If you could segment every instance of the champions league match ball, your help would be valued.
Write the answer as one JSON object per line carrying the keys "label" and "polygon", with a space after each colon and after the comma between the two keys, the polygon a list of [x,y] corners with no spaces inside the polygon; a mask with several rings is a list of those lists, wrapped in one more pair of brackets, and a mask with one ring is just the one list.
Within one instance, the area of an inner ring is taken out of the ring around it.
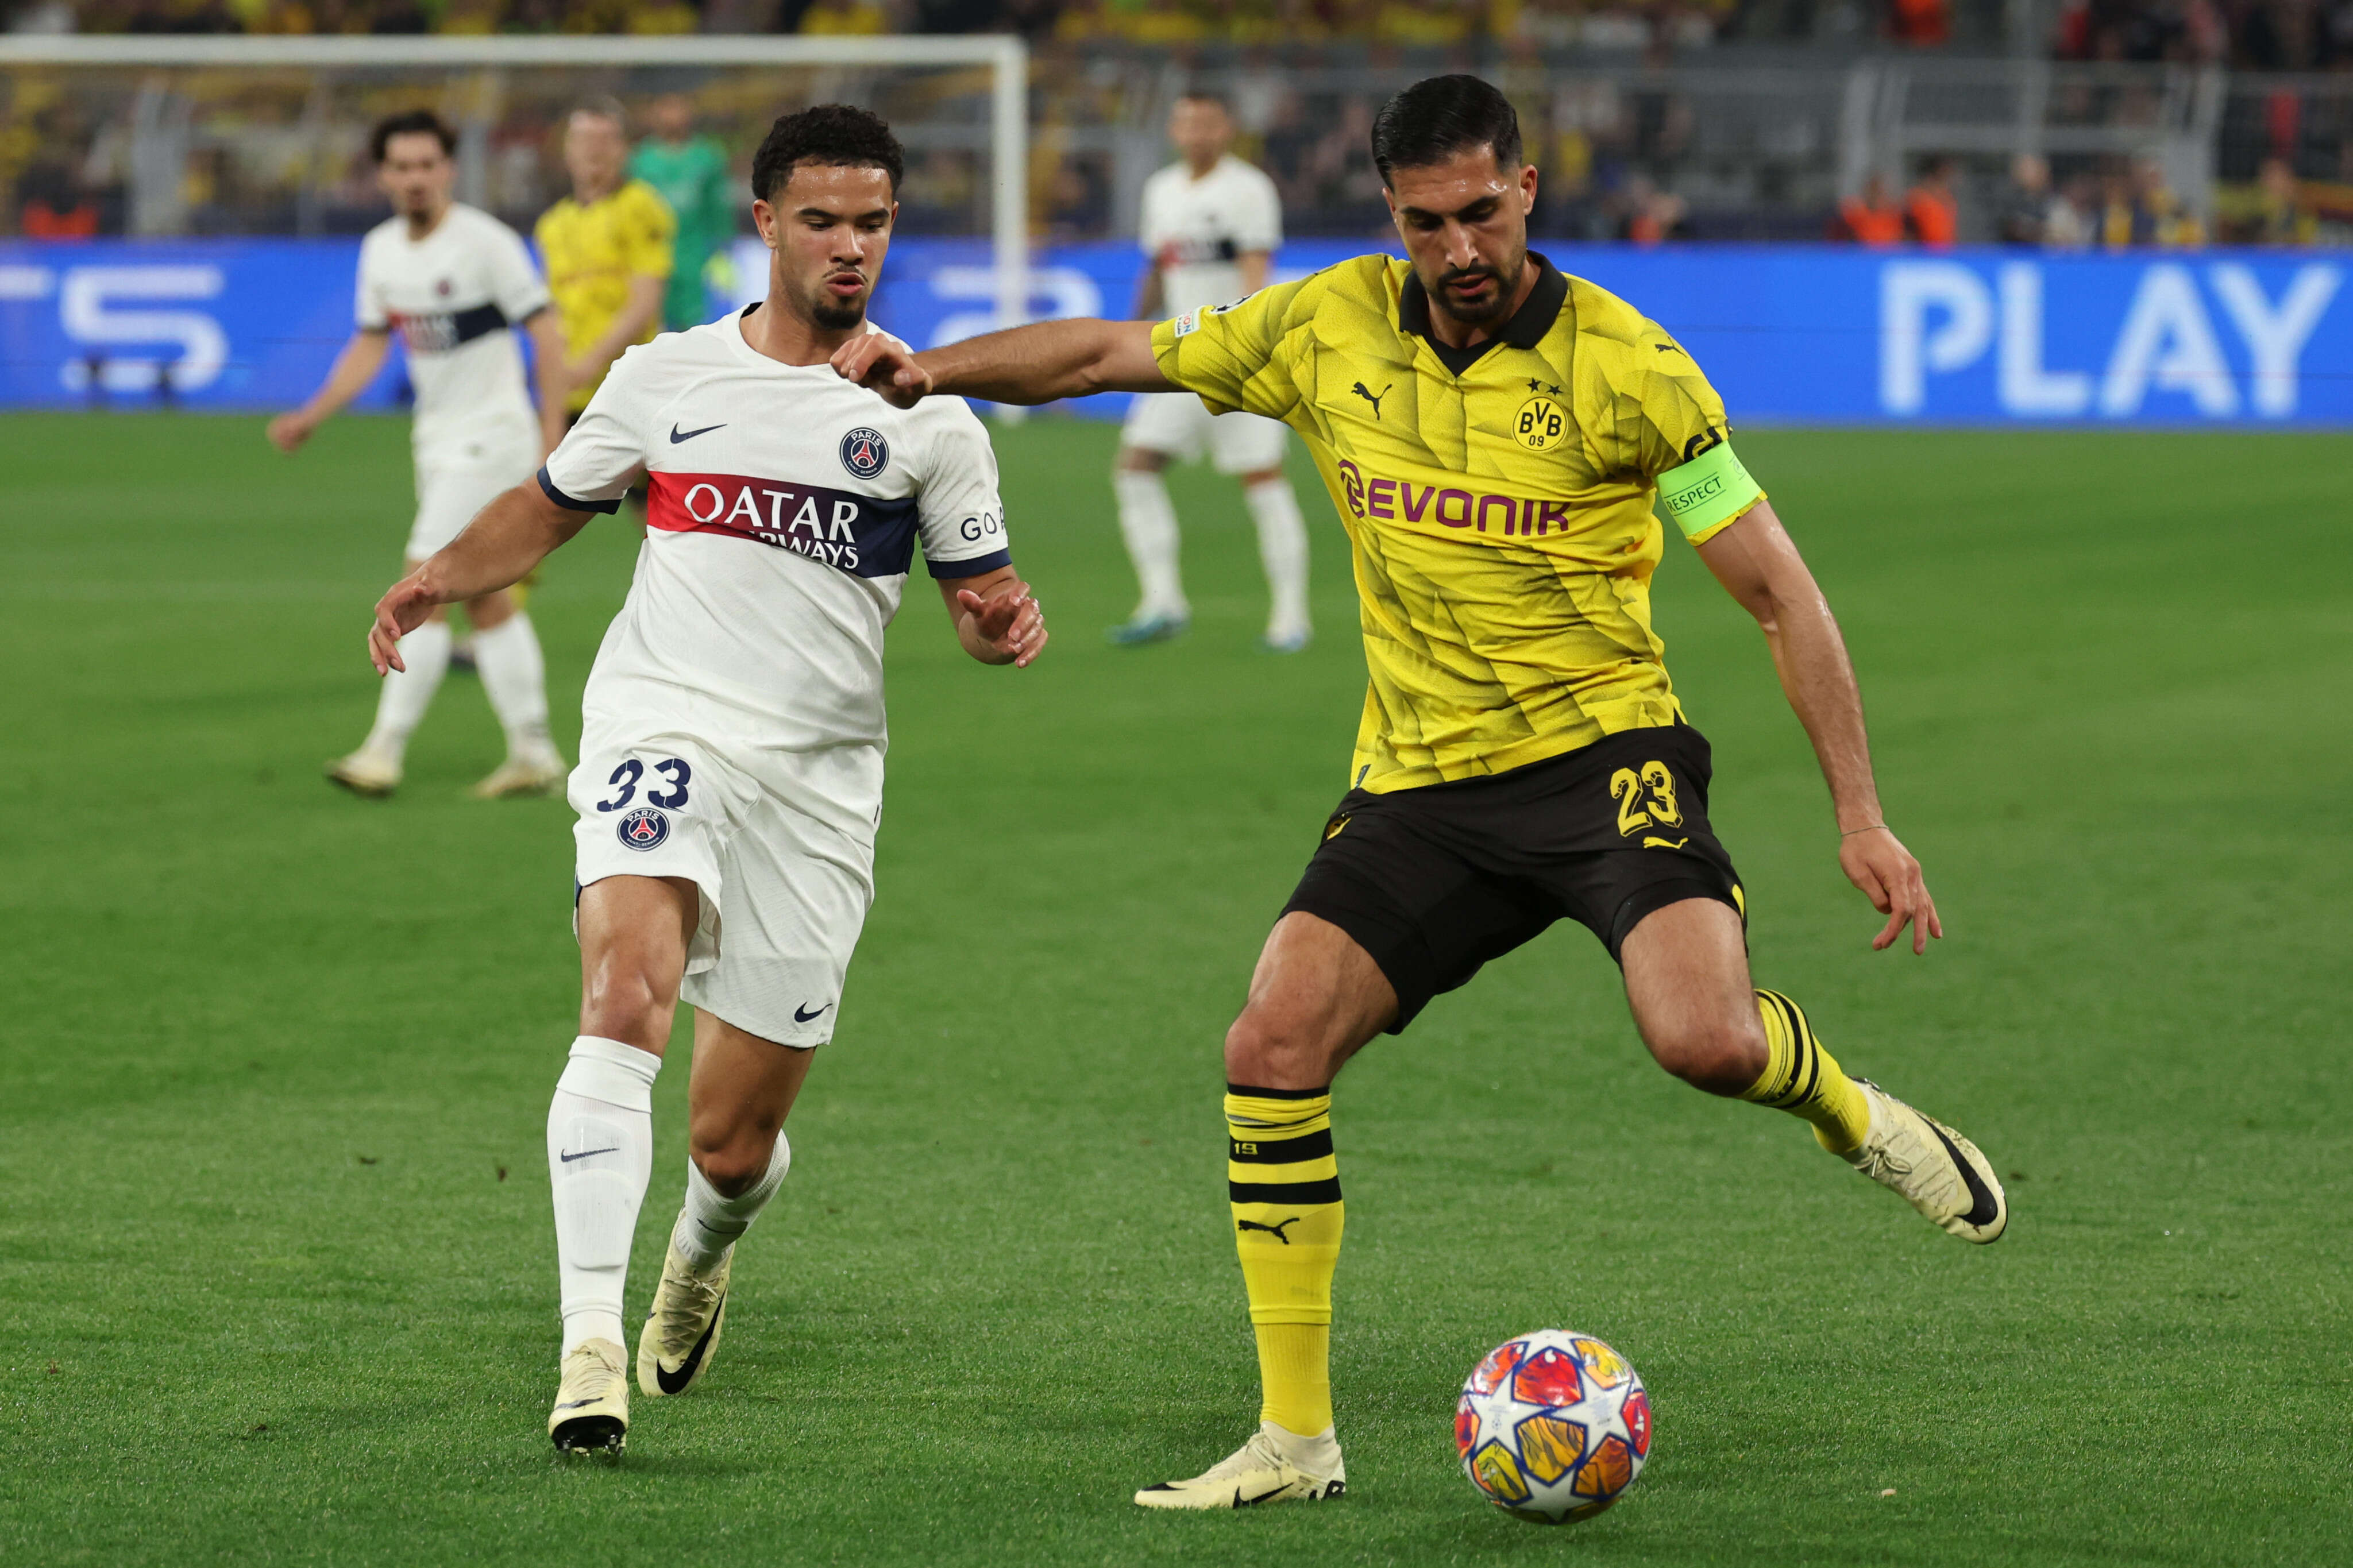
{"label": "champions league match ball", "polygon": [[1543,1330],[1515,1338],[1489,1353],[1466,1379],[1455,1415],[1455,1436],[1465,1473],[1489,1501],[1519,1519],[1554,1524],[1581,1521],[1609,1509],[1639,1478],[1651,1447],[1651,1427],[1648,1394],[1630,1363],[1602,1341],[1570,1331]]}

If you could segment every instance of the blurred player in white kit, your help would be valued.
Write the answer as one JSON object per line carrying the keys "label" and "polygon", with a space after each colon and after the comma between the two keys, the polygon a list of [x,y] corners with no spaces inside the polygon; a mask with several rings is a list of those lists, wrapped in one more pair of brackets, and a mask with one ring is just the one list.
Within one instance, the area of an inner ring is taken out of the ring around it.
{"label": "blurred player in white kit", "polygon": [[[370,146],[396,214],[363,241],[356,289],[356,330],[309,403],[271,421],[268,438],[289,454],[367,387],[384,365],[395,331],[402,336],[416,398],[412,434],[417,512],[404,555],[410,568],[452,541],[483,505],[532,473],[562,429],[563,390],[550,382],[564,362],[562,337],[546,286],[519,236],[488,213],[453,201],[455,133],[431,111],[418,110],[390,117],[375,126]],[[507,737],[508,758],[471,791],[482,798],[546,792],[563,780],[566,768],[550,739],[543,654],[530,619],[503,587],[467,600],[479,674]],[[327,764],[329,780],[366,796],[387,795],[401,784],[406,746],[448,668],[453,633],[438,609],[402,643],[404,668],[384,681],[374,727],[358,751]],[[537,407],[526,391],[515,328],[532,332],[538,372]]]}
{"label": "blurred player in white kit", "polygon": [[[1288,431],[1276,421],[1240,412],[1216,416],[1190,392],[1137,395],[1123,431],[1114,479],[1122,531],[1139,580],[1142,596],[1131,620],[1109,633],[1115,644],[1136,645],[1166,640],[1187,627],[1191,611],[1180,582],[1178,522],[1161,472],[1172,458],[1197,458],[1205,447],[1219,472],[1238,476],[1257,531],[1271,602],[1263,644],[1273,652],[1294,652],[1306,647],[1312,631],[1306,603],[1308,545],[1299,504],[1282,471]],[[1268,175],[1230,153],[1235,129],[1226,104],[1213,94],[1187,93],[1172,110],[1169,133],[1182,158],[1151,176],[1144,185],[1139,239],[1150,259],[1134,310],[1135,318],[1156,321],[1238,300],[1267,284],[1271,254],[1281,242],[1281,203]]]}
{"label": "blurred player in white kit", "polygon": [[635,1360],[638,1386],[649,1396],[681,1394],[707,1373],[722,1334],[733,1245],[780,1185],[791,1159],[782,1125],[841,1007],[845,973],[870,902],[883,778],[882,642],[919,549],[966,651],[982,663],[1029,665],[1047,641],[1040,612],[1010,563],[993,450],[979,420],[954,398],[902,410],[835,374],[828,356],[860,333],[891,236],[903,153],[886,124],[862,110],[827,104],[778,119],[754,160],[754,218],[773,256],[765,301],[626,352],[535,480],[510,491],[382,600],[370,649],[379,669],[394,668],[431,608],[510,585],[645,477],[648,527],[628,597],[607,634],[586,687],[582,762],[572,775],[583,992],[580,1023],[546,1122],[564,1323],[559,1388],[547,1428],[558,1450],[618,1449],[630,1419],[621,1308],[631,1237],[651,1170],[650,1094],[681,994],[695,1008],[686,1192]]}

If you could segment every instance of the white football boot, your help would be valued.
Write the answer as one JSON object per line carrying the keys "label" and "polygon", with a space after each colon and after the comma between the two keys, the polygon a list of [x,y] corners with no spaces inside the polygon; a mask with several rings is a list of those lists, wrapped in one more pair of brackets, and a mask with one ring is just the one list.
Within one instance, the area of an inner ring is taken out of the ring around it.
{"label": "white football boot", "polygon": [[623,1449],[628,1420],[628,1393],[622,1346],[603,1339],[589,1339],[579,1345],[562,1361],[559,1391],[547,1425],[551,1438],[559,1453],[602,1451],[617,1454]]}
{"label": "white football boot", "polygon": [[1870,1128],[1861,1147],[1841,1156],[1862,1173],[1904,1196],[1917,1211],[1951,1235],[1972,1243],[1989,1244],[2002,1236],[2008,1218],[2005,1193],[1989,1163],[1967,1137],[1894,1097],[1868,1079],[1855,1079],[1870,1105]]}
{"label": "white football boot", "polygon": [[1320,1500],[1342,1496],[1345,1489],[1345,1466],[1333,1427],[1313,1436],[1300,1436],[1270,1421],[1262,1421],[1259,1431],[1231,1456],[1196,1478],[1151,1486],[1134,1494],[1134,1502],[1145,1508],[1187,1510],[1228,1510],[1282,1500]]}
{"label": "white football boot", "polygon": [[326,763],[324,773],[328,780],[363,797],[380,798],[390,795],[403,781],[402,763],[384,753],[364,748]]}
{"label": "white football boot", "polygon": [[487,800],[514,796],[548,795],[565,783],[568,770],[560,754],[551,749],[511,754],[500,767],[470,788],[470,794],[476,798]]}
{"label": "white football boot", "polygon": [[648,1395],[657,1397],[684,1393],[705,1374],[722,1338],[732,1262],[732,1247],[711,1271],[699,1275],[692,1271],[676,1246],[669,1247],[663,1270],[638,1346],[637,1376],[638,1386]]}

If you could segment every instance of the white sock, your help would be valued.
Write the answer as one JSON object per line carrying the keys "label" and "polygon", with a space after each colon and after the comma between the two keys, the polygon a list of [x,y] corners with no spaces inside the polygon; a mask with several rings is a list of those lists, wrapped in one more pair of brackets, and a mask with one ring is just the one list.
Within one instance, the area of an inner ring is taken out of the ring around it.
{"label": "white sock", "polygon": [[633,1231],[649,1177],[652,1152],[649,1092],[662,1058],[617,1040],[584,1036],[575,1039],[551,1104],[547,1124],[548,1156],[557,1237],[564,1355],[589,1338],[600,1338],[626,1346],[622,1318],[623,1294]]}
{"label": "white sock", "polygon": [[529,617],[520,610],[493,628],[474,632],[473,644],[479,674],[490,700],[506,733],[511,756],[539,756],[551,749],[543,652]]}
{"label": "white sock", "polygon": [[684,1207],[673,1232],[672,1243],[697,1274],[706,1272],[723,1258],[780,1187],[790,1166],[791,1148],[784,1131],[779,1128],[767,1168],[761,1179],[740,1195],[728,1197],[719,1194],[690,1159]]}
{"label": "white sock", "polygon": [[1160,474],[1120,469],[1113,475],[1121,529],[1142,590],[1136,618],[1156,616],[1188,618],[1190,610],[1182,589],[1178,565],[1179,540],[1176,513]]}
{"label": "white sock", "polygon": [[1276,639],[1306,633],[1310,628],[1306,596],[1309,549],[1303,520],[1294,494],[1287,479],[1278,477],[1245,487],[1244,496],[1258,530],[1260,551],[1271,597],[1268,636]]}
{"label": "white sock", "polygon": [[387,755],[396,763],[402,759],[407,739],[422,720],[448,666],[452,635],[447,621],[428,621],[402,638],[397,646],[406,669],[391,671],[382,679],[376,721],[362,749]]}

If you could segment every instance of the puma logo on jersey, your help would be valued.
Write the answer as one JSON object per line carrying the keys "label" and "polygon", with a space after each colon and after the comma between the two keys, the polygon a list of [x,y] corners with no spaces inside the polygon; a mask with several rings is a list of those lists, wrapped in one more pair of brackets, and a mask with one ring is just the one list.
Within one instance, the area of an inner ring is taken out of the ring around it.
{"label": "puma logo on jersey", "polygon": [[1284,1229],[1291,1224],[1297,1223],[1302,1216],[1293,1215],[1273,1225],[1268,1225],[1248,1220],[1237,1220],[1238,1232],[1259,1231],[1274,1236],[1278,1241],[1286,1246],[1290,1243]]}
{"label": "puma logo on jersey", "polygon": [[1377,419],[1380,418],[1380,407],[1382,399],[1395,384],[1385,384],[1378,395],[1369,391],[1361,380],[1353,385],[1352,392],[1371,404]]}

